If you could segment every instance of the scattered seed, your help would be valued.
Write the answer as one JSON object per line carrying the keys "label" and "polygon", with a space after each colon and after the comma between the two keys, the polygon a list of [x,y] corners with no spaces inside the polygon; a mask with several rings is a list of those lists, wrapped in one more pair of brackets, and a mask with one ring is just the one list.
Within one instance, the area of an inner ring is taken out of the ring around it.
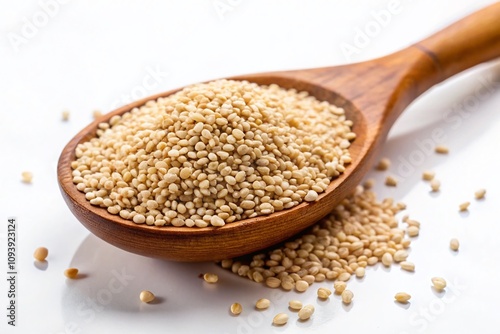
{"label": "scattered seed", "polygon": [[311,317],[315,310],[314,306],[310,304],[308,304],[301,308],[298,313],[298,316],[300,320],[307,320]]}
{"label": "scattered seed", "polygon": [[387,252],[383,254],[382,259],[381,261],[384,266],[389,267],[393,262],[393,257],[391,253]]}
{"label": "scattered seed", "polygon": [[64,275],[68,278],[73,279],[77,277],[79,270],[76,268],[69,268],[64,271]]}
{"label": "scattered seed", "polygon": [[63,121],[67,121],[69,120],[70,112],[68,110],[64,110],[62,113],[62,119]]}
{"label": "scattered seed", "polygon": [[419,235],[419,231],[420,229],[416,226],[409,226],[407,230],[408,236],[413,237],[415,237]]}
{"label": "scattered seed", "polygon": [[406,303],[411,299],[411,295],[405,292],[400,292],[396,293],[395,297],[394,297],[397,302],[402,303]]}
{"label": "scattered seed", "polygon": [[262,298],[256,301],[255,307],[260,310],[262,310],[267,309],[270,305],[270,300],[265,298]]}
{"label": "scattered seed", "polygon": [[431,280],[434,288],[438,291],[442,291],[446,286],[446,282],[444,278],[440,277],[433,277]]}
{"label": "scattered seed", "polygon": [[147,290],[143,290],[142,292],[141,290],[139,297],[141,301],[145,303],[149,303],[153,301],[155,299],[155,295],[151,292]]}
{"label": "scattered seed", "polygon": [[459,243],[458,239],[454,238],[450,240],[450,249],[452,249],[454,251],[458,251],[459,247]]}
{"label": "scattered seed", "polygon": [[401,262],[406,260],[408,256],[408,252],[405,250],[399,250],[394,253],[393,258],[395,262]]}
{"label": "scattered seed", "polygon": [[459,211],[467,211],[470,204],[470,202],[466,201],[468,202],[464,202],[459,205]]}
{"label": "scattered seed", "polygon": [[31,172],[27,171],[23,171],[21,174],[22,180],[22,182],[27,183],[32,183],[33,175]]}
{"label": "scattered seed", "polygon": [[303,306],[302,302],[301,302],[297,300],[291,300],[290,302],[289,300],[289,305],[290,309],[295,310],[300,310]]}
{"label": "scattered seed", "polygon": [[217,283],[218,281],[218,275],[213,273],[206,273],[203,275],[203,279],[208,283]]}
{"label": "scattered seed", "polygon": [[274,325],[281,326],[286,324],[289,318],[289,316],[285,313],[278,313],[273,319],[273,323]]}
{"label": "scattered seed", "polygon": [[387,170],[390,166],[390,160],[387,158],[382,158],[375,167],[376,170],[383,171]]}
{"label": "scattered seed", "polygon": [[440,189],[441,184],[439,180],[433,179],[430,183],[431,188],[432,192],[438,192]]}
{"label": "scattered seed", "polygon": [[397,179],[391,176],[387,176],[385,182],[385,183],[387,186],[391,186],[393,187],[397,186],[397,181],[398,183]]}
{"label": "scattered seed", "polygon": [[45,260],[48,255],[48,249],[44,247],[38,247],[35,251],[33,257],[38,261],[45,261]]}
{"label": "scattered seed", "polygon": [[239,315],[242,311],[242,305],[239,303],[233,303],[230,307],[230,312],[234,315]]}
{"label": "scattered seed", "polygon": [[341,295],[341,296],[343,303],[348,304],[350,304],[351,303],[354,296],[353,292],[349,290],[344,290]]}
{"label": "scattered seed", "polygon": [[340,295],[345,290],[347,286],[346,282],[341,281],[337,281],[335,282],[334,283],[334,287],[335,293]]}
{"label": "scattered seed", "polygon": [[449,153],[449,151],[448,147],[447,147],[443,145],[437,145],[435,148],[435,152],[439,154],[445,154]]}
{"label": "scattered seed", "polygon": [[433,180],[435,176],[435,172],[431,171],[424,171],[422,175],[422,179],[428,181],[429,181]]}
{"label": "scattered seed", "polygon": [[478,199],[483,199],[485,197],[486,191],[485,189],[480,189],[475,192],[475,198]]}
{"label": "scattered seed", "polygon": [[375,185],[375,180],[373,179],[368,179],[363,183],[363,187],[366,189],[370,189],[374,187],[373,186]]}
{"label": "scattered seed", "polygon": [[332,292],[331,291],[331,290],[322,287],[317,290],[317,294],[318,298],[323,299],[328,299]]}
{"label": "scattered seed", "polygon": [[412,272],[415,270],[415,266],[413,262],[405,261],[404,261],[400,263],[401,269]]}
{"label": "scattered seed", "polygon": [[94,110],[92,113],[94,119],[96,119],[102,116],[102,112],[99,110]]}
{"label": "scattered seed", "polygon": [[355,274],[357,278],[363,278],[365,275],[365,268],[363,267],[359,267],[355,270]]}
{"label": "scattered seed", "polygon": [[308,289],[309,285],[305,280],[298,280],[295,285],[295,287],[296,291],[300,292],[304,292],[305,291]]}

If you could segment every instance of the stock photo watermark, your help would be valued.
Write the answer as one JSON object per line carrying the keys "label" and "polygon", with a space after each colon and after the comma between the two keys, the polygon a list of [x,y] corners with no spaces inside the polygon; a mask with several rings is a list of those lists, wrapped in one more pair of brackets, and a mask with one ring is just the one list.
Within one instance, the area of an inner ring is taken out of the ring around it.
{"label": "stock photo watermark", "polygon": [[370,11],[370,20],[360,26],[355,26],[353,30],[354,34],[351,41],[346,42],[344,41],[338,45],[345,59],[351,62],[353,56],[361,54],[362,50],[368,47],[382,32],[392,21],[394,16],[401,14],[404,10],[404,6],[400,0],[392,0],[387,3],[384,9],[374,10]]}
{"label": "stock photo watermark", "polygon": [[221,20],[224,20],[227,13],[232,12],[235,8],[241,4],[242,0],[214,0],[212,3],[214,9],[218,16]]}
{"label": "stock photo watermark", "polygon": [[112,277],[111,277],[106,284],[99,289],[96,293],[91,296],[87,296],[80,302],[76,308],[76,319],[67,322],[62,330],[52,334],[76,334],[83,333],[82,327],[91,322],[94,321],[98,314],[104,311],[109,304],[111,304],[116,295],[122,293],[127,286],[136,278],[127,272],[125,267],[119,270],[114,269],[110,271]]}
{"label": "stock photo watermark", "polygon": [[403,334],[424,333],[431,327],[433,322],[434,322],[449,309],[449,306],[456,302],[467,288],[465,283],[456,278],[447,284],[446,291],[442,296],[437,296],[431,300],[425,305],[412,312],[408,318],[409,329],[399,332],[399,334]]}
{"label": "stock photo watermark", "polygon": [[479,108],[481,103],[491,97],[494,93],[500,89],[500,76],[493,74],[488,76],[484,76],[478,79],[478,83],[475,87],[472,93],[467,95],[460,101],[444,112],[441,123],[430,131],[430,135],[424,138],[414,140],[414,149],[408,150],[409,154],[399,155],[396,160],[397,164],[395,170],[396,175],[401,182],[413,175],[417,171],[418,167],[422,166],[425,162],[434,152],[435,147],[447,140],[447,133],[455,131],[464,125],[466,120],[472,116]]}
{"label": "stock photo watermark", "polygon": [[154,90],[158,88],[166,79],[169,75],[169,72],[165,72],[156,65],[155,67],[147,66],[145,69],[146,74],[143,77],[140,83],[134,86],[130,91],[126,93],[122,93],[119,98],[112,102],[111,106],[110,106],[112,110],[135,101],[143,98],[149,95]]}
{"label": "stock photo watermark", "polygon": [[62,6],[72,1],[70,0],[40,0],[38,3],[38,9],[30,15],[22,17],[20,28],[16,31],[11,31],[7,33],[7,37],[11,46],[15,52],[19,52],[21,47],[29,43],[29,41],[38,36],[41,30],[49,24],[49,22],[59,14]]}

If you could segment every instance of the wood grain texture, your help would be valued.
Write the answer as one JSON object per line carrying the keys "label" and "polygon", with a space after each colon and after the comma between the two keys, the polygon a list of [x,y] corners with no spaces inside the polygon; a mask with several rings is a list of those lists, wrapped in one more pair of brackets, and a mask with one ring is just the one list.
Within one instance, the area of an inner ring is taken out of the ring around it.
{"label": "wood grain texture", "polygon": [[345,109],[348,117],[354,122],[353,131],[358,135],[350,149],[353,161],[339,178],[334,180],[315,203],[303,203],[293,208],[269,215],[231,223],[219,228],[158,227],[137,224],[108,213],[105,209],[92,206],[73,184],[70,164],[75,158],[75,149],[78,144],[94,137],[98,123],[108,121],[112,116],[124,113],[147,102],[173,93],[178,90],[158,94],[122,107],[93,122],[76,135],[62,151],[58,165],[58,180],[62,194],[69,208],[83,225],[98,237],[122,249],[142,255],[180,261],[209,261],[235,257],[269,247],[290,238],[316,222],[330,212],[342,199],[353,191],[370,168],[393,123],[405,108],[417,97],[434,85],[465,69],[500,56],[500,4],[497,3],[462,20],[434,35],[412,46],[388,56],[366,62],[343,66],[239,76],[231,79],[246,80],[262,84],[274,83],[283,87],[307,91],[319,99],[328,101]]}

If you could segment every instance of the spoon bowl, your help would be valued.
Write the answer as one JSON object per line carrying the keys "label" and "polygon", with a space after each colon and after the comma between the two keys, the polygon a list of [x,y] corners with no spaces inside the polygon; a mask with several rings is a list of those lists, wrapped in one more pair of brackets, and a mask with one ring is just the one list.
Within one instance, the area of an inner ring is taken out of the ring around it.
{"label": "spoon bowl", "polygon": [[233,222],[221,227],[208,227],[204,228],[164,226],[160,227],[138,224],[109,213],[105,209],[91,205],[73,183],[71,164],[75,159],[75,150],[78,145],[95,137],[98,124],[143,105],[148,101],[169,95],[179,90],[174,90],[151,96],[122,107],[103,116],[80,131],[65,147],[60,156],[57,169],[59,186],[64,199],[71,211],[84,226],[98,237],[120,248],[141,255],[179,261],[212,261],[236,257],[266,248],[290,238],[310,226],[329,213],[339,202],[353,191],[370,168],[393,123],[405,108],[416,98],[432,86],[456,74],[473,66],[500,56],[500,4],[496,3],[471,15],[430,37],[407,48],[385,57],[365,62],[342,66],[247,75],[229,78],[236,80],[245,80],[263,85],[276,84],[284,88],[293,88],[299,91],[306,91],[317,99],[327,101],[345,110],[347,118],[353,121],[352,131],[358,135],[349,148],[352,161],[338,178],[334,179],[315,202],[304,202],[294,207],[268,215]]}

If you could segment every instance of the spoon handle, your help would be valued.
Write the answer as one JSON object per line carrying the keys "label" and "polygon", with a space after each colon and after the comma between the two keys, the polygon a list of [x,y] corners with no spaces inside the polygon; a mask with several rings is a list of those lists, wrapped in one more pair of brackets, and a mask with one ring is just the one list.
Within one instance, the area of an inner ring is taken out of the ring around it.
{"label": "spoon handle", "polygon": [[500,57],[500,1],[476,12],[453,24],[433,35],[415,44],[414,47],[418,48],[431,57],[437,69],[435,78],[428,83],[431,86],[446,79],[477,64]]}

